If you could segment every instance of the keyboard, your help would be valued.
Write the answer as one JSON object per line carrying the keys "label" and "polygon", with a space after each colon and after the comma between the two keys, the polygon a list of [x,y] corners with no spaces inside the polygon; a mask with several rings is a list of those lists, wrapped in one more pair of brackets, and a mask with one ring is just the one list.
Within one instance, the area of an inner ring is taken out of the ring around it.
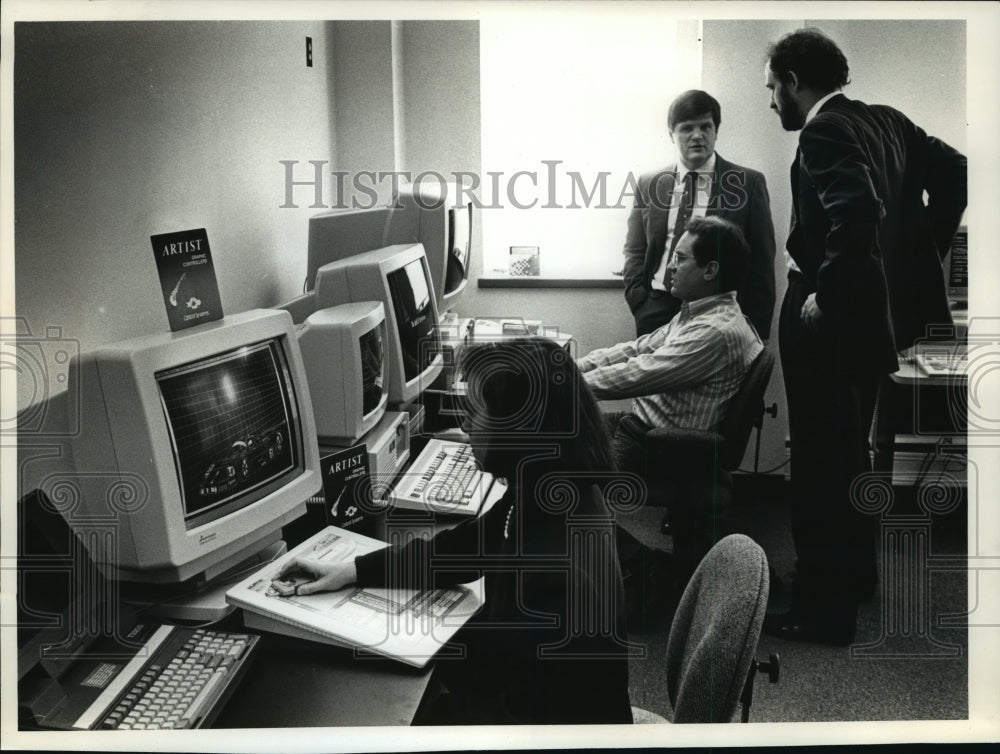
{"label": "keyboard", "polygon": [[949,346],[935,347],[926,344],[921,346],[915,355],[916,363],[927,376],[946,376],[963,377],[967,374],[968,366],[968,355],[966,347],[953,344]]}
{"label": "keyboard", "polygon": [[141,666],[125,669],[91,708],[100,710],[95,724],[89,727],[100,730],[135,730],[199,728],[212,721],[240,680],[260,637],[252,635],[209,630],[161,626],[147,644],[153,653],[141,653],[135,658]]}
{"label": "keyboard", "polygon": [[390,503],[400,508],[473,516],[478,514],[493,482],[493,476],[479,469],[468,444],[432,438],[407,470],[402,475],[389,495]]}

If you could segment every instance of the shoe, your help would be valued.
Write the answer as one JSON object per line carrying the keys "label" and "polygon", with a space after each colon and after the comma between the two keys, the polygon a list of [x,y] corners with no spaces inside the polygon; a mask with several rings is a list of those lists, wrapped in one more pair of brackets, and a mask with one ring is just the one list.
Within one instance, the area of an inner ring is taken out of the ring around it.
{"label": "shoe", "polygon": [[806,618],[793,610],[787,613],[766,615],[763,625],[763,632],[771,636],[792,641],[798,641],[825,644],[835,646],[849,646],[854,642],[855,634],[854,626],[838,625],[834,622],[820,622]]}

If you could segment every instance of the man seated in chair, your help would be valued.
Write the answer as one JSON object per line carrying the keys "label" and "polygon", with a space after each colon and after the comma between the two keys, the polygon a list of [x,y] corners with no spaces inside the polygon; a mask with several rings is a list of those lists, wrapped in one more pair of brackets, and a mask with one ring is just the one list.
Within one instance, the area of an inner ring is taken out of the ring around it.
{"label": "man seated in chair", "polygon": [[[633,398],[631,411],[606,414],[615,462],[620,471],[634,472],[646,480],[645,435],[652,428],[666,427],[715,431],[730,399],[735,395],[754,360],[764,348],[760,339],[736,302],[736,292],[749,266],[749,249],[741,230],[732,223],[713,216],[691,218],[670,262],[671,294],[682,301],[681,309],[667,324],[634,340],[592,351],[577,363],[598,400]],[[626,569],[640,546],[620,528],[619,551]],[[683,569],[690,572],[692,565],[684,563]]]}

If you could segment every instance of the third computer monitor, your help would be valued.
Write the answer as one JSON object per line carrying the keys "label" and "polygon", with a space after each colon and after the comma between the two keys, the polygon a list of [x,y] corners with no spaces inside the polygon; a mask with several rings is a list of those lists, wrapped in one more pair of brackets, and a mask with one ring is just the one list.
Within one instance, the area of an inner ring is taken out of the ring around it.
{"label": "third computer monitor", "polygon": [[470,270],[474,207],[468,191],[453,183],[443,183],[429,179],[418,183],[403,183],[396,190],[385,238],[386,244],[421,243],[424,247],[440,312],[452,309],[463,293],[466,286]]}
{"label": "third computer monitor", "polygon": [[323,265],[361,253],[386,246],[394,242],[386,240],[391,213],[390,207],[381,206],[365,209],[344,209],[313,215],[309,221],[306,290],[314,290],[317,270]]}
{"label": "third computer monitor", "polygon": [[315,293],[317,310],[332,306],[367,301],[380,301],[385,305],[388,335],[387,362],[389,402],[393,406],[414,401],[440,373],[443,361],[438,328],[438,312],[428,261],[421,244],[400,244],[371,251],[325,265],[318,270]]}

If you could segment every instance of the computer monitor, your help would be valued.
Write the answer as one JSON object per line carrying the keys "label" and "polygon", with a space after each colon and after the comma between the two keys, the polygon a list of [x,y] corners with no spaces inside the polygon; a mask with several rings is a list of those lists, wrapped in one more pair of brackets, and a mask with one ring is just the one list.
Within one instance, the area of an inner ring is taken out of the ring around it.
{"label": "computer monitor", "polygon": [[458,184],[427,180],[417,184],[405,183],[399,185],[393,198],[392,210],[386,235],[386,244],[421,243],[424,247],[431,273],[439,310],[446,311],[452,309],[462,295],[467,284],[470,266],[474,206],[467,192],[463,192]]}
{"label": "computer monitor", "polygon": [[386,241],[391,212],[389,207],[382,206],[366,209],[351,209],[337,210],[312,216],[309,221],[307,271],[305,290],[314,290],[317,270],[323,265],[367,251],[384,247],[394,242]]}
{"label": "computer monitor", "polygon": [[948,257],[948,269],[947,274],[949,299],[954,303],[965,303],[968,299],[968,234],[966,226],[960,227],[953,240]]}
{"label": "computer monitor", "polygon": [[318,447],[309,390],[291,318],[285,311],[253,310],[179,332],[148,335],[104,346],[71,362],[80,389],[81,431],[72,448],[79,494],[73,505],[61,506],[64,517],[84,542],[95,562],[121,580],[155,584],[202,583],[280,540],[280,527],[306,512],[306,499],[321,488]]}
{"label": "computer monitor", "polygon": [[394,405],[413,402],[440,373],[443,361],[438,326],[438,313],[431,275],[422,246],[401,244],[379,249],[325,265],[317,273],[315,296],[317,310],[346,303],[366,301],[380,301],[385,305],[388,337],[387,359],[389,394],[389,402]]}
{"label": "computer monitor", "polygon": [[296,330],[309,385],[317,434],[320,442],[337,445],[352,443],[376,425],[386,410],[388,391],[384,354],[388,338],[383,304],[379,302],[361,302],[322,309],[309,316]]}

